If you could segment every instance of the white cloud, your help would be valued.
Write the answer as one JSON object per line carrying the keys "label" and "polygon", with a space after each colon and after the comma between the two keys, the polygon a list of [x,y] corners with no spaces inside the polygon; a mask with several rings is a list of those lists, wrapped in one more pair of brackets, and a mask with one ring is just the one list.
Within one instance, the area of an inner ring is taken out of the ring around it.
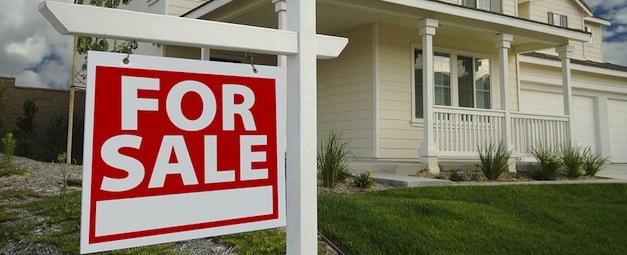
{"label": "white cloud", "polygon": [[28,64],[32,65],[40,63],[43,58],[49,53],[49,49],[45,38],[40,35],[35,35],[20,42],[13,42],[9,44],[5,47],[5,51],[10,54],[12,54],[17,58],[21,58],[25,59]]}
{"label": "white cloud", "polygon": [[[72,46],[72,37],[58,34],[38,11],[38,5],[44,0],[0,0],[0,75],[16,77],[18,86],[61,88],[68,88],[71,71]],[[54,0],[70,3],[74,0]]]}
{"label": "white cloud", "polygon": [[607,62],[624,66],[627,66],[627,43],[623,42],[604,42],[604,57],[606,62]]}
{"label": "white cloud", "polygon": [[597,7],[604,8],[602,9],[609,10],[618,7],[624,7],[625,5],[625,0],[583,0],[593,9]]}

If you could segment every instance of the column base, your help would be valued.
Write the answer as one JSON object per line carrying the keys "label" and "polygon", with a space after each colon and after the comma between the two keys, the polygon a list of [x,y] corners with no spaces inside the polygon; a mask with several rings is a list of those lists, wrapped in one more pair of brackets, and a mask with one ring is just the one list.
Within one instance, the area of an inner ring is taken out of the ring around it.
{"label": "column base", "polygon": [[512,173],[516,173],[517,172],[516,163],[516,158],[514,157],[510,157],[508,160],[508,172]]}
{"label": "column base", "polygon": [[440,173],[440,170],[437,156],[422,156],[421,159],[421,163],[427,165],[427,168],[429,172],[435,174]]}

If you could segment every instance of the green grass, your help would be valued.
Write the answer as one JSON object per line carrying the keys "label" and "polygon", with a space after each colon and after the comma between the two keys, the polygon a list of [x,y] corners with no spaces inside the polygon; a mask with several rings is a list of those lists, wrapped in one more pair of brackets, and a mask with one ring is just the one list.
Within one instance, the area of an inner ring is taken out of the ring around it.
{"label": "green grass", "polygon": [[[13,205],[4,205],[0,206],[0,246],[4,246],[9,240],[13,240],[31,243],[46,243],[56,246],[61,251],[66,254],[79,254],[80,218],[80,192],[69,192],[64,195],[60,195],[47,197],[42,197],[35,201]],[[141,254],[149,255],[154,254],[179,254],[171,251],[174,244],[163,244],[136,248],[126,249],[109,252],[99,253],[104,254],[136,255]],[[24,199],[27,197],[39,197],[34,192],[26,190],[12,190],[10,191],[0,192],[0,199],[6,199],[10,198],[19,199]],[[19,210],[26,210],[32,215],[44,216],[45,220],[42,222],[34,223],[28,219],[24,219],[16,212]],[[40,228],[44,229],[49,228],[58,229],[58,231],[49,231],[45,234],[37,237],[34,233],[35,228]],[[19,225],[11,225],[10,222],[22,219]]]}
{"label": "green grass", "polygon": [[481,187],[440,187],[399,189],[353,195],[321,194],[318,198],[319,230],[332,240],[347,254],[541,254],[627,254],[627,218],[627,184],[599,184],[595,185],[529,185]]}

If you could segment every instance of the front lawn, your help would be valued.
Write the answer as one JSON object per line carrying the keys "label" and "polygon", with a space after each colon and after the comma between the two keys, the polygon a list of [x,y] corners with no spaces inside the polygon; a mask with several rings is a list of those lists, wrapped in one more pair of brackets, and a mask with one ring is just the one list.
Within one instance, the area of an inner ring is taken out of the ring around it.
{"label": "front lawn", "polygon": [[318,217],[320,231],[339,246],[347,254],[366,255],[371,254],[398,255],[422,254],[627,254],[627,184],[579,184],[575,185],[541,185],[442,187],[410,188],[349,195],[331,194],[321,194],[318,198]]}

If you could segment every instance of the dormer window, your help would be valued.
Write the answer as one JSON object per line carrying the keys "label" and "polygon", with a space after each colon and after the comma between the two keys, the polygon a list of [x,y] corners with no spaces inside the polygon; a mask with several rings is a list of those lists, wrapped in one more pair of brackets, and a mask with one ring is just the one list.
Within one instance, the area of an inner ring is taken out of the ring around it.
{"label": "dormer window", "polygon": [[473,8],[489,11],[500,13],[501,11],[501,0],[462,0],[462,5]]}
{"label": "dormer window", "polygon": [[561,27],[567,28],[568,26],[568,21],[567,16],[550,12],[548,14],[548,22],[549,24]]}

